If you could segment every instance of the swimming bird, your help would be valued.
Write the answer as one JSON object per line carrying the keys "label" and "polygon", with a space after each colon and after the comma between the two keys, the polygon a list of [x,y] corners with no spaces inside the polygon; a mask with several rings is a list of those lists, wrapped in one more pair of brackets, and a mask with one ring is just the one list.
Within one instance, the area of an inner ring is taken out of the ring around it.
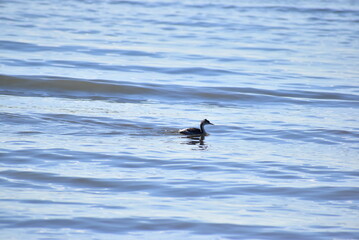
{"label": "swimming bird", "polygon": [[205,119],[201,121],[200,125],[200,129],[196,128],[188,128],[182,129],[178,131],[180,134],[189,135],[207,135],[206,130],[205,132],[204,126],[209,124],[210,125],[215,125],[206,119]]}

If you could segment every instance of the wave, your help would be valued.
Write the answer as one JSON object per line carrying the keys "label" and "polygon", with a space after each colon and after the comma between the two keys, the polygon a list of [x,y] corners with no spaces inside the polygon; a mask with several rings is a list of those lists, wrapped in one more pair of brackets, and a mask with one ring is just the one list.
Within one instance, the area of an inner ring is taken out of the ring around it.
{"label": "wave", "polygon": [[[117,5],[121,5],[138,6],[146,8],[167,7],[184,8],[191,9],[189,8],[199,9],[231,9],[243,12],[244,11],[256,10],[263,11],[273,10],[275,11],[289,13],[287,12],[296,13],[305,13],[312,14],[310,13],[319,14],[325,13],[334,14],[351,14],[356,15],[358,11],[349,7],[345,7],[339,8],[335,5],[317,6],[291,6],[287,4],[273,3],[272,2],[256,4],[257,3],[249,3],[245,4],[238,2],[239,3],[231,2],[212,2],[208,3],[202,2],[171,2],[173,1],[165,2],[156,2],[148,1],[150,2],[136,1],[119,1],[115,0],[110,2],[110,4]],[[354,2],[350,4],[355,5]]]}
{"label": "wave", "polygon": [[[115,217],[111,218],[99,217],[85,217],[63,218],[41,219],[37,218],[13,219],[6,219],[7,223],[2,225],[6,228],[41,228],[46,225],[49,229],[71,229],[80,232],[91,229],[91,232],[106,234],[128,234],[132,232],[136,233],[136,238],[147,239],[150,234],[161,239],[166,239],[170,233],[172,239],[181,239],[186,238],[195,239],[219,239],[219,237],[213,238],[213,236],[219,235],[223,235],[232,239],[238,239],[238,237],[242,239],[263,239],[263,232],[268,236],[275,236],[275,239],[308,239],[306,233],[287,230],[283,230],[279,231],[277,226],[271,225],[225,223],[219,223],[207,221],[200,221],[189,218],[184,218],[148,217],[142,216],[140,217]],[[343,236],[343,233],[332,232],[328,233],[324,231],[318,231],[316,235],[321,236],[332,237],[336,235]],[[349,239],[355,236],[354,232],[344,233]],[[174,237],[179,233],[181,237]]]}
{"label": "wave", "polygon": [[1,48],[14,51],[21,52],[62,52],[60,53],[69,52],[79,52],[86,53],[94,55],[106,55],[106,54],[126,56],[137,56],[156,57],[160,57],[159,53],[155,53],[143,51],[136,50],[122,49],[112,49],[88,47],[77,45],[48,46],[44,45],[40,45],[31,43],[15,41],[8,41],[0,40],[0,44]]}
{"label": "wave", "polygon": [[183,99],[189,100],[216,101],[233,101],[237,100],[243,102],[249,101],[263,103],[263,102],[302,103],[310,103],[324,101],[337,101],[349,103],[359,101],[359,96],[353,94],[349,94],[329,92],[324,92],[289,90],[270,90],[254,88],[224,87],[195,87],[182,85],[139,83],[121,81],[93,80],[76,79],[72,78],[35,76],[29,77],[15,77],[2,75],[0,78],[0,92],[4,94],[27,96],[46,96],[75,98],[104,99],[118,101],[122,101],[125,99],[142,101],[148,99],[166,100],[170,99],[183,101]]}
{"label": "wave", "polygon": [[[171,184],[160,184],[156,181],[148,179],[140,180],[134,180],[130,178],[108,178],[80,177],[61,175],[48,172],[5,170],[0,172],[1,176],[11,180],[6,180],[6,185],[9,184],[13,187],[23,188],[26,181],[27,187],[35,188],[56,188],[60,186],[69,188],[73,188],[91,191],[95,189],[105,192],[120,192],[145,191],[154,196],[185,198],[189,196],[193,198],[202,197],[222,197],[234,195],[252,195],[285,196],[290,196],[293,198],[322,201],[323,199],[328,200],[359,200],[359,187],[333,186],[315,186],[303,188],[292,186],[280,186],[268,184],[243,184],[239,185],[230,183],[211,182],[203,180],[181,180],[175,181],[177,185],[192,187],[175,187]],[[276,171],[270,171],[266,170],[258,174],[277,175],[291,176],[287,173]],[[50,186],[43,185],[50,182]],[[20,182],[10,181],[16,180]]]}
{"label": "wave", "polygon": [[240,104],[317,104],[325,106],[347,106],[352,107],[358,104],[359,100],[359,96],[354,94],[323,91],[311,91],[287,89],[282,89],[272,90],[256,88],[242,87],[204,87],[169,84],[139,83],[121,81],[99,80],[93,80],[69,78],[49,76],[12,76],[0,75],[0,93],[8,95],[25,96],[53,97],[76,98],[81,98],[97,100],[106,100],[118,102],[138,102],[150,100],[165,101],[189,102],[232,106]]}
{"label": "wave", "polygon": [[[36,59],[28,60],[3,59],[1,62],[9,66],[18,66],[22,67],[35,66],[39,67],[43,66],[50,67],[48,66],[54,67],[71,68],[75,69],[79,67],[83,69],[92,69],[104,71],[110,71],[133,72],[152,72],[166,74],[186,74],[206,76],[234,75],[238,73],[234,71],[220,69],[201,67],[161,67],[151,66],[129,65],[111,65],[100,63],[91,62],[85,61],[76,61],[58,60],[44,61]],[[228,59],[219,59],[222,61],[228,61]],[[139,52],[135,54],[141,54]],[[141,53],[144,55],[147,53]]]}
{"label": "wave", "polygon": [[277,141],[281,143],[284,143],[288,141],[301,141],[307,143],[313,143],[330,145],[339,144],[355,144],[358,142],[359,136],[357,129],[354,129],[349,131],[345,130],[331,129],[326,129],[321,129],[287,129],[283,130],[263,129],[250,130],[246,129],[242,129],[242,132],[249,136],[244,139],[249,140],[253,140],[268,141],[273,142]]}

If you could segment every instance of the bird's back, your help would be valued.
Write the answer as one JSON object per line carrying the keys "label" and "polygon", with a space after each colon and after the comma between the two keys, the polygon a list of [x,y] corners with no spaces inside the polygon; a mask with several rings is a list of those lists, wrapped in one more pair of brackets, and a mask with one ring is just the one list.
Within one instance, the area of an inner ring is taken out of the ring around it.
{"label": "bird's back", "polygon": [[197,135],[202,134],[202,131],[200,129],[196,128],[187,128],[185,129],[179,130],[179,133],[187,135]]}

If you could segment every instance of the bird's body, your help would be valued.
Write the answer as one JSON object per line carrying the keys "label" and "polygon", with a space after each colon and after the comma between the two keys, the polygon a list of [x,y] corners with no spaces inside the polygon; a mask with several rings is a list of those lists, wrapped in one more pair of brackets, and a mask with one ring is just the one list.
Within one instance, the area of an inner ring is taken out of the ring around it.
{"label": "bird's body", "polygon": [[189,135],[207,135],[206,130],[205,132],[204,126],[208,124],[213,125],[211,122],[206,119],[205,119],[201,121],[200,128],[187,128],[180,130],[179,131],[180,134]]}
{"label": "bird's body", "polygon": [[203,133],[200,129],[196,128],[188,128],[180,130],[179,129],[179,133],[186,135],[202,135]]}

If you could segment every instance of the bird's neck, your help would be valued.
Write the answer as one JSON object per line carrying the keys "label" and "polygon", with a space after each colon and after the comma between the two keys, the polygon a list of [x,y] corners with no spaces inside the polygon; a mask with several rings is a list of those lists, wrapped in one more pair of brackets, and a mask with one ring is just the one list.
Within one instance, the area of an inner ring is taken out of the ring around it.
{"label": "bird's neck", "polygon": [[204,127],[205,124],[201,123],[200,128],[202,133],[205,134],[206,133]]}

